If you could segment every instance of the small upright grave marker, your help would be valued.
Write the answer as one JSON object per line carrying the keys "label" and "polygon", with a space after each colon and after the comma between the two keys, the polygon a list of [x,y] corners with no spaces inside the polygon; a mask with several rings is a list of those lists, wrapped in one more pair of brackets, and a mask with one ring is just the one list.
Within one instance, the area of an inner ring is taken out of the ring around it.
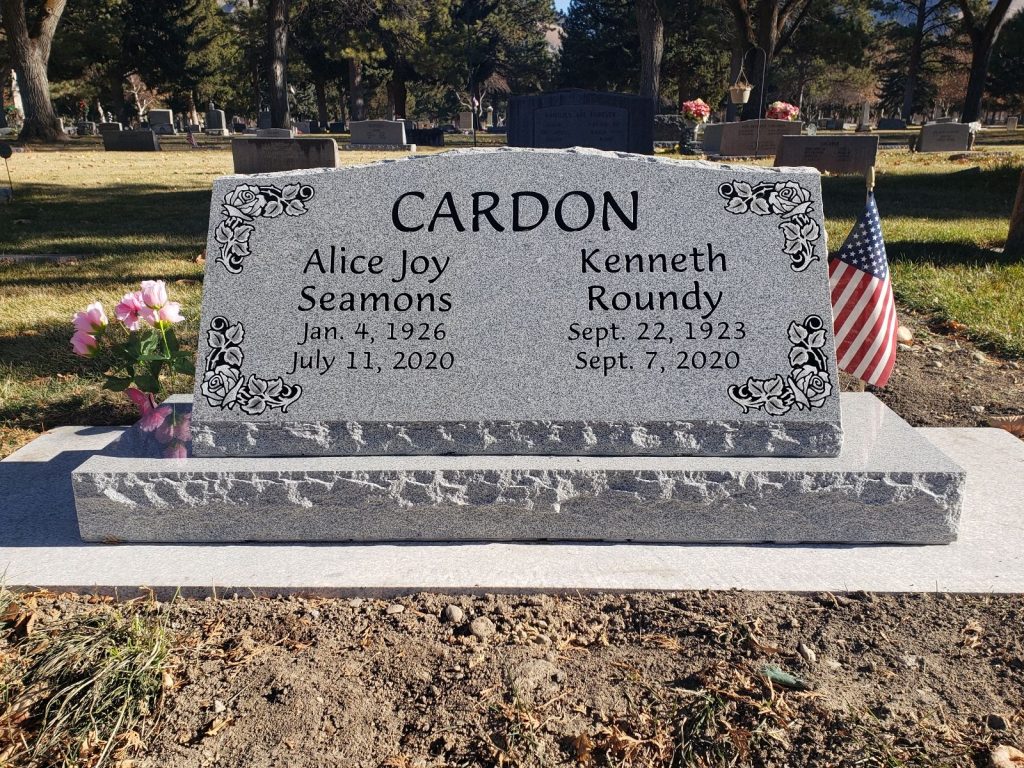
{"label": "small upright grave marker", "polygon": [[876,161],[879,139],[877,135],[862,135],[842,136],[809,136],[785,135],[781,137],[778,152],[775,159],[775,166],[804,166],[816,168],[820,171],[841,174],[867,174]]}
{"label": "small upright grave marker", "polygon": [[231,142],[234,173],[247,174],[290,171],[302,169],[325,168],[338,167],[339,161],[337,144],[333,138],[264,138],[258,136],[254,138],[233,138]]}
{"label": "small upright grave marker", "polygon": [[970,125],[962,123],[945,122],[941,123],[937,122],[922,126],[915,150],[921,152],[947,152],[966,151],[971,148],[972,130]]}
{"label": "small upright grave marker", "polygon": [[775,155],[782,135],[800,135],[802,128],[801,122],[775,119],[760,119],[723,124],[718,155],[725,157],[766,157]]}
{"label": "small upright grave marker", "polygon": [[349,148],[355,150],[382,150],[415,151],[417,146],[406,141],[406,121],[400,120],[391,121],[387,120],[367,120],[365,121],[353,121],[350,125],[350,141]]}

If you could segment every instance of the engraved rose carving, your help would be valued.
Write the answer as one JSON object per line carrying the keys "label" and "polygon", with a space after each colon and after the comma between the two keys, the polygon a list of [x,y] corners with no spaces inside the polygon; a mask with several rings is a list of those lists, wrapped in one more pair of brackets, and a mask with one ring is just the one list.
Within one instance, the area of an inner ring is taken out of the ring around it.
{"label": "engraved rose carving", "polygon": [[254,375],[244,376],[241,371],[244,358],[240,345],[246,335],[242,323],[230,324],[225,317],[214,317],[207,332],[207,340],[210,350],[199,390],[211,407],[231,410],[237,405],[249,415],[259,415],[270,409],[279,409],[284,413],[302,394],[301,386],[286,383],[282,378],[264,379]]}
{"label": "engraved rose carving", "polygon": [[201,386],[201,392],[207,400],[208,404],[214,407],[232,409],[237,400],[239,392],[244,382],[239,371],[227,364],[217,366],[211,370],[207,370],[204,374]]}
{"label": "engraved rose carving", "polygon": [[831,383],[815,366],[805,365],[788,378],[788,383],[794,396],[794,403],[801,409],[809,409],[821,406],[833,390]]}
{"label": "engraved rose carving", "polygon": [[791,270],[799,272],[805,270],[812,262],[819,259],[815,246],[821,235],[821,228],[811,216],[814,210],[810,191],[794,181],[763,182],[752,185],[738,180],[720,184],[718,191],[721,197],[727,200],[726,211],[736,215],[751,213],[759,216],[776,215],[782,218],[779,227],[783,234],[784,243],[783,252],[790,257]]}
{"label": "engraved rose carving", "polygon": [[773,213],[781,214],[785,218],[807,213],[810,209],[810,192],[791,180],[776,184],[768,196],[768,203]]}
{"label": "engraved rose carving", "polygon": [[791,368],[788,377],[779,374],[767,379],[749,378],[745,384],[728,387],[728,396],[741,407],[745,414],[751,409],[764,410],[768,415],[778,416],[789,412],[795,406],[799,409],[809,409],[821,407],[833,392],[825,351],[827,336],[824,322],[819,316],[810,315],[802,323],[793,321],[786,332],[792,345],[788,357]]}
{"label": "engraved rose carving", "polygon": [[237,187],[225,196],[223,207],[226,215],[232,218],[250,219],[263,215],[268,203],[268,199],[259,186],[244,184]]}
{"label": "engraved rose carving", "polygon": [[223,264],[229,273],[236,274],[242,272],[244,259],[251,254],[250,239],[255,230],[254,221],[261,218],[277,218],[283,214],[292,217],[302,215],[308,211],[306,203],[314,197],[314,190],[310,185],[298,184],[289,184],[281,188],[270,185],[247,184],[239,185],[225,195],[222,207],[224,218],[215,229],[214,240],[220,247],[216,262]]}

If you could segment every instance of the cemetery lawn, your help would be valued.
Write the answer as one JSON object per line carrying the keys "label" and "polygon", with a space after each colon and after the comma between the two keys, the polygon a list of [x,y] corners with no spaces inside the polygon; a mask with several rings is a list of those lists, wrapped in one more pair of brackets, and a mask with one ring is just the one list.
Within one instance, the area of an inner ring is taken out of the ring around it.
{"label": "cemetery lawn", "polygon": [[[173,143],[171,150],[155,154],[101,153],[82,141],[75,150],[16,153],[10,161],[16,196],[13,204],[0,206],[0,457],[47,429],[64,424],[114,424],[131,422],[133,411],[124,397],[100,391],[101,369],[72,355],[68,343],[72,312],[98,299],[108,308],[143,279],[166,279],[173,297],[183,302],[186,317],[182,341],[194,348],[203,268],[198,261],[204,247],[212,179],[232,171],[230,153],[222,146],[195,152]],[[970,159],[951,160],[945,155],[912,156],[904,150],[880,152],[878,195],[898,299],[910,322],[926,341],[915,364],[905,354],[890,389],[895,407],[915,424],[980,424],[985,419],[971,408],[979,402],[991,413],[1011,412],[1024,348],[1024,260],[1005,257],[999,249],[1006,236],[1010,209],[1024,158],[1024,146],[998,146]],[[864,189],[858,177],[824,179],[825,208],[831,247],[836,250],[862,210]],[[940,378],[945,382],[976,381],[976,387],[936,404],[929,397],[936,387],[933,362],[952,367]],[[76,257],[70,262],[19,260],[22,254],[62,254]],[[344,151],[345,162],[362,162],[394,154]],[[191,391],[191,380],[182,376],[170,381],[171,391]],[[951,364],[944,345],[966,353]],[[973,357],[974,343],[990,354],[983,360]]]}

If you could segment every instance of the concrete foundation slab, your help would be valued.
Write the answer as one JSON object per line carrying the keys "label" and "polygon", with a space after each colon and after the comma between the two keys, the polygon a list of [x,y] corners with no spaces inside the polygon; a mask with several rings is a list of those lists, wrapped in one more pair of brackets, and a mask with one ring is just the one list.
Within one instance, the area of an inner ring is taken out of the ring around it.
{"label": "concrete foundation slab", "polygon": [[180,587],[185,595],[298,593],[391,595],[425,590],[487,592],[733,589],[796,591],[830,590],[986,592],[1024,592],[1024,444],[1004,431],[993,429],[922,429],[916,431],[966,470],[967,478],[959,540],[939,546],[568,544],[551,543],[312,545],[120,545],[84,544],[79,537],[71,485],[71,471],[118,439],[123,429],[64,426],[49,432],[0,463],[0,570],[9,586],[30,586],[134,595],[141,585],[167,595]]}
{"label": "concrete foundation slab", "polygon": [[170,433],[188,429],[191,403],[182,403],[159,430],[132,429],[110,452],[92,458],[72,473],[81,535],[87,541],[153,542],[332,541],[530,541],[534,540],[680,542],[946,543],[955,538],[961,513],[963,471],[872,395],[851,393],[843,396],[847,438],[838,457],[795,458],[761,457],[524,456],[473,455],[181,458],[186,446]]}

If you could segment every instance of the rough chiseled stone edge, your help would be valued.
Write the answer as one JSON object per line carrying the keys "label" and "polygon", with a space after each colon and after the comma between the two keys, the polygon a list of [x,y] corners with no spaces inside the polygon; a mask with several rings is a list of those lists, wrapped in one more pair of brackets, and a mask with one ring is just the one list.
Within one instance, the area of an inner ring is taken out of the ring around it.
{"label": "rough chiseled stone edge", "polygon": [[945,543],[955,539],[962,507],[965,477],[962,472],[886,472],[706,470],[632,470],[591,468],[425,469],[254,471],[169,470],[134,472],[127,468],[122,472],[76,470],[73,481],[82,535],[86,540],[161,541],[261,541],[516,540],[543,539],[668,542],[756,542]]}
{"label": "rough chiseled stone edge", "polygon": [[826,457],[839,455],[844,436],[840,422],[657,421],[647,422],[518,421],[446,422],[240,422],[196,420],[192,421],[193,455],[205,457],[271,456],[436,455],[519,455],[648,456],[739,456]]}

